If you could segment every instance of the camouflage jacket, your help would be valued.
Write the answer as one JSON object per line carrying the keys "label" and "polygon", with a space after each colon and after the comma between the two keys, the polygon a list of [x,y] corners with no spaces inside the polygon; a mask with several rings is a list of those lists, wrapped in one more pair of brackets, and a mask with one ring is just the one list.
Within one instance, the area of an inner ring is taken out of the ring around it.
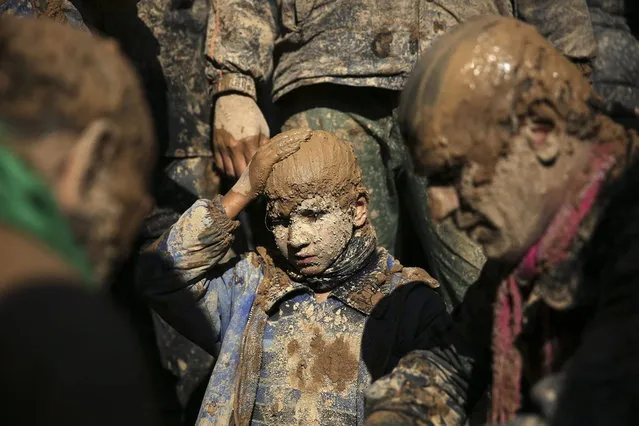
{"label": "camouflage jacket", "polygon": [[401,90],[405,80],[420,54],[436,36],[456,24],[481,14],[498,14],[517,17],[533,24],[565,54],[574,58],[588,58],[595,54],[595,45],[586,0],[448,0],[441,1],[419,0],[375,1],[369,0],[332,0],[320,2],[312,0],[214,0],[215,17],[209,23],[206,51],[210,61],[207,72],[214,84],[216,94],[232,91],[256,97],[255,82],[266,83],[272,78],[274,101],[299,86],[328,82],[345,85]]}
{"label": "camouflage jacket", "polygon": [[638,20],[639,16],[632,16],[632,13],[639,13],[639,7],[630,5],[638,3],[621,0],[588,0],[593,23],[593,28],[598,46],[598,56],[593,62],[592,82],[595,89],[607,102],[619,102],[627,108],[639,110],[639,41],[636,37],[639,33]]}
{"label": "camouflage jacket", "polygon": [[81,15],[71,1],[67,0],[0,0],[0,15],[31,16],[45,16],[56,21],[67,23],[77,28],[86,29]]}

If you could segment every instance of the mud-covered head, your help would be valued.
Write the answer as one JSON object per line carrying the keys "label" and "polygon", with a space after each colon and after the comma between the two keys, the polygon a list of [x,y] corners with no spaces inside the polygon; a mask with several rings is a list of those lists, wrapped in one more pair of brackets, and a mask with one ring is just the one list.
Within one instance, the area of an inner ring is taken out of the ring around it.
{"label": "mud-covered head", "polygon": [[593,106],[597,99],[589,83],[576,66],[563,56],[531,26],[516,20],[495,16],[474,18],[437,39],[425,52],[408,81],[401,99],[400,123],[417,171],[429,176],[431,210],[435,219],[442,219],[455,211],[457,225],[482,244],[488,256],[515,259],[535,240],[558,209],[574,168],[586,143],[597,138],[600,124]]}
{"label": "mud-covered head", "polygon": [[361,171],[350,144],[325,131],[313,131],[309,140],[301,144],[298,151],[275,165],[268,179],[265,190],[268,206],[268,224],[274,235],[276,244],[284,257],[304,275],[312,276],[323,273],[343,251],[355,231],[367,225],[367,192],[362,182]]}
{"label": "mud-covered head", "polygon": [[147,186],[155,160],[155,139],[150,115],[136,73],[120,52],[115,42],[45,19],[30,19],[0,16],[0,122],[3,128],[3,141],[49,183],[63,212],[69,217],[77,238],[86,246],[98,276],[104,277],[113,261],[129,249],[138,227],[151,203]]}

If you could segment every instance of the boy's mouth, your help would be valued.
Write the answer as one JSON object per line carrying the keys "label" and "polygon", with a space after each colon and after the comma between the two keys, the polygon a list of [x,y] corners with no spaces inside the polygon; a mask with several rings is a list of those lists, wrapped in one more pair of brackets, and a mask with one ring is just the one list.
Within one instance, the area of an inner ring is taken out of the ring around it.
{"label": "boy's mouth", "polygon": [[296,264],[301,265],[308,265],[313,264],[317,260],[317,256],[309,254],[306,254],[302,255],[296,254],[294,257]]}

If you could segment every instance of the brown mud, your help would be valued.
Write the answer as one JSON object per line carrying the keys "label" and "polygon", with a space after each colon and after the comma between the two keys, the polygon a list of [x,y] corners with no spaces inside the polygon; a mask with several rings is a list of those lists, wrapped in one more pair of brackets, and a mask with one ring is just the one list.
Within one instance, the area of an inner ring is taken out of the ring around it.
{"label": "brown mud", "polygon": [[303,143],[298,151],[275,165],[267,182],[265,193],[271,205],[280,212],[287,215],[304,200],[315,195],[329,195],[337,198],[342,206],[351,206],[360,195],[366,195],[366,190],[362,182],[361,171],[352,149],[348,143],[325,131],[313,131],[311,137],[307,143]]}
{"label": "brown mud", "polygon": [[402,101],[401,112],[403,123],[413,144],[413,155],[421,168],[434,169],[463,163],[470,152],[489,172],[494,169],[496,158],[508,152],[510,139],[518,133],[525,117],[533,117],[579,139],[590,138],[597,129],[595,114],[589,103],[597,98],[588,81],[576,66],[567,59],[536,31],[534,27],[513,19],[498,17],[479,17],[441,37],[425,53],[407,84]]}

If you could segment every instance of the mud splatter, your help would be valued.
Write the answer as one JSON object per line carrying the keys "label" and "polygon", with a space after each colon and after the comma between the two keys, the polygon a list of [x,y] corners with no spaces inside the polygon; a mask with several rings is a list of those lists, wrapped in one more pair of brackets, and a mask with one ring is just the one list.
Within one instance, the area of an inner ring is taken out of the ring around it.
{"label": "mud splatter", "polygon": [[[322,408],[329,408],[333,404],[331,395],[340,395],[346,398],[356,387],[359,368],[359,348],[361,337],[360,333],[349,333],[356,325],[341,311],[334,315],[322,315],[317,311],[322,309],[308,304],[299,306],[300,314],[309,319],[302,322],[299,330],[287,336],[292,339],[285,345],[287,357],[283,361],[282,370],[286,372],[287,387],[300,391],[300,397],[295,407],[295,418],[304,419],[310,424],[320,424]],[[326,403],[328,407],[321,407],[322,398],[327,398]],[[311,320],[316,318],[317,322]]]}

